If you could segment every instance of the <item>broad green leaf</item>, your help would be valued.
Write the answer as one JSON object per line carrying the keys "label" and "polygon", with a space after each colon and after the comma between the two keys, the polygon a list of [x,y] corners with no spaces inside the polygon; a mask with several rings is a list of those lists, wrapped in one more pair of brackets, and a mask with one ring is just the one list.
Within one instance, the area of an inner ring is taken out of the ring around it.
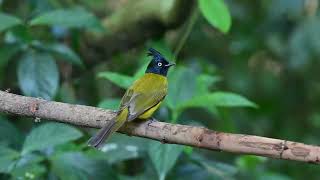
{"label": "broad green leaf", "polygon": [[0,145],[0,173],[7,173],[13,168],[15,160],[19,157],[20,154],[14,150],[7,147],[5,147]]}
{"label": "broad green leaf", "polygon": [[98,179],[114,179],[116,178],[114,173],[112,172],[111,167],[107,164],[90,158],[86,155],[82,153],[78,152],[67,152],[69,153],[58,154],[49,159],[51,160],[50,161],[53,173],[59,177],[60,179],[73,180],[77,180]]}
{"label": "broad green leaf", "polygon": [[231,16],[227,7],[223,0],[198,0],[199,4],[199,7],[202,14],[209,23],[213,26],[220,30],[221,32],[226,33],[228,32],[231,26]]}
{"label": "broad green leaf", "polygon": [[58,68],[53,58],[48,54],[43,53],[29,52],[23,56],[18,65],[18,69],[17,70],[19,85],[24,95],[36,97],[40,97],[48,100],[52,99],[55,95],[58,88],[59,79],[59,75]]}
{"label": "broad green leaf", "polygon": [[220,77],[216,76],[209,75],[205,74],[201,74],[196,77],[196,94],[198,95],[202,95],[210,92],[210,87],[221,80]]}
{"label": "broad green leaf", "polygon": [[81,59],[74,51],[64,44],[60,43],[42,44],[44,43],[37,42],[33,42],[33,45],[38,48],[44,50],[48,51],[48,52],[52,53],[58,57],[58,59],[64,60],[65,61],[79,66],[83,66],[82,60]]}
{"label": "broad green leaf", "polygon": [[120,99],[116,99],[110,98],[105,100],[104,100],[99,103],[98,106],[98,107],[108,109],[117,110],[119,106],[120,102]]}
{"label": "broad green leaf", "polygon": [[60,26],[70,28],[85,28],[100,32],[104,30],[104,29],[99,20],[95,15],[80,7],[74,7],[76,8],[54,10],[40,15],[31,20],[30,25],[47,25]]}
{"label": "broad green leaf", "polygon": [[224,92],[214,92],[212,93],[207,94],[200,96],[198,96],[194,97],[180,105],[179,109],[183,109],[193,107],[199,107],[208,108],[208,109],[212,107],[251,107],[256,108],[257,106],[256,104],[252,102],[240,95],[232,93]]}
{"label": "broad green leaf", "polygon": [[149,148],[148,153],[157,172],[160,180],[164,180],[168,172],[172,169],[176,162],[179,156],[183,150],[183,146],[176,145],[172,144],[162,144],[159,142],[155,141],[151,141],[149,145]]}
{"label": "broad green leaf", "polygon": [[126,89],[133,83],[134,79],[132,77],[113,72],[102,72],[98,74],[98,77],[107,79],[115,84],[120,87]]}
{"label": "broad green leaf", "polygon": [[129,137],[126,135],[121,134],[117,133],[112,136],[110,140],[101,148],[101,151],[104,152],[103,155],[103,159],[104,159],[111,164],[119,162],[130,159],[135,159],[142,156],[142,152],[148,151],[148,147],[149,141],[143,138],[135,137]]}
{"label": "broad green leaf", "polygon": [[250,155],[245,155],[238,157],[236,160],[236,164],[240,169],[249,171],[257,167],[268,159],[264,158],[266,157],[261,157]]}
{"label": "broad green leaf", "polygon": [[195,94],[196,81],[194,77],[196,77],[197,74],[193,71],[191,69],[182,67],[179,67],[175,69],[169,74],[169,84],[168,95],[165,101],[170,109],[173,110],[177,109],[178,104],[180,104],[185,101],[189,99]]}
{"label": "broad green leaf", "polygon": [[63,124],[59,123],[47,123],[35,128],[27,136],[23,146],[22,153],[23,154],[25,154],[32,151],[45,149],[46,148],[61,144],[78,139],[82,136],[82,133],[78,130],[68,125]]}
{"label": "broad green leaf", "polygon": [[7,29],[17,25],[22,24],[22,21],[18,18],[14,16],[8,14],[2,13],[0,11],[0,32]]}
{"label": "broad green leaf", "polygon": [[10,173],[13,177],[13,179],[43,179],[43,176],[47,171],[46,167],[44,165],[35,163],[31,163],[26,165],[18,167],[15,167]]}
{"label": "broad green leaf", "polygon": [[13,145],[17,145],[21,142],[21,138],[22,138],[20,133],[18,129],[11,123],[6,119],[5,118],[0,116],[0,142],[5,142],[6,144]]}
{"label": "broad green leaf", "polygon": [[44,156],[38,154],[34,154],[30,153],[22,156],[14,162],[14,165],[10,173],[16,179],[40,179],[40,178],[46,171],[46,167],[41,164],[40,163],[45,160]]}

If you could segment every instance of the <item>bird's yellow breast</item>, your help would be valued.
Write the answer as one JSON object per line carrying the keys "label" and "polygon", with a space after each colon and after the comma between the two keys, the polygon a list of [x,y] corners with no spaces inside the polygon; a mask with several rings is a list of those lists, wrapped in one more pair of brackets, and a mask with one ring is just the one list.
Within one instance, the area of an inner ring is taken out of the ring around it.
{"label": "bird's yellow breast", "polygon": [[150,118],[153,114],[159,107],[161,103],[160,101],[159,103],[145,112],[138,117],[140,119],[146,119]]}

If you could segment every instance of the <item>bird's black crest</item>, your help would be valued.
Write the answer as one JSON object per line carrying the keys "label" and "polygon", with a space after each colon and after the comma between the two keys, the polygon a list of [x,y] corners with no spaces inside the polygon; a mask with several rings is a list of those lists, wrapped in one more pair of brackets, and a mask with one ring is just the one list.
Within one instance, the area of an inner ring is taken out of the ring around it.
{"label": "bird's black crest", "polygon": [[159,60],[164,59],[164,58],[161,53],[156,50],[152,48],[149,48],[149,52],[147,54],[148,56],[152,56],[154,58],[152,59]]}

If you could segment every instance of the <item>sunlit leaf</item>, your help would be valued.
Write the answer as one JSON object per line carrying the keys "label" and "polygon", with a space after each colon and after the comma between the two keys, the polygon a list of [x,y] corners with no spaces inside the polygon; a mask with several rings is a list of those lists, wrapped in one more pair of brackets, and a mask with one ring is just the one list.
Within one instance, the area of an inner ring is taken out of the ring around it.
{"label": "sunlit leaf", "polygon": [[79,7],[74,8],[54,10],[40,15],[31,20],[30,25],[52,25],[65,27],[70,28],[86,28],[91,29],[95,31],[103,31],[104,29],[100,22],[98,18],[83,8]]}
{"label": "sunlit leaf", "polygon": [[120,73],[108,72],[102,72],[98,74],[98,77],[107,79],[115,84],[120,87],[126,89],[133,83],[134,79],[131,77],[126,75],[118,74]]}
{"label": "sunlit leaf", "polygon": [[172,169],[176,162],[179,156],[183,150],[183,146],[176,145],[172,144],[160,144],[162,143],[156,141],[152,141],[151,143],[150,141],[148,153],[157,172],[160,180],[164,180],[168,172]]}
{"label": "sunlit leaf", "polygon": [[40,150],[60,144],[61,144],[75,140],[81,137],[82,133],[78,130],[68,125],[59,123],[45,123],[47,124],[40,125],[40,126],[33,129],[27,136],[23,146],[22,154],[25,154],[32,151],[39,150]]}
{"label": "sunlit leaf", "polygon": [[18,65],[18,69],[17,70],[19,85],[24,95],[36,97],[41,97],[48,100],[52,99],[55,95],[58,88],[59,79],[59,75],[58,68],[53,58],[49,54],[30,52],[23,56]]}
{"label": "sunlit leaf", "polygon": [[22,21],[18,18],[14,16],[0,12],[0,32],[7,29],[17,25],[22,24]]}
{"label": "sunlit leaf", "polygon": [[202,14],[210,24],[218,29],[224,33],[227,33],[229,30],[231,26],[231,16],[227,7],[223,0],[198,0],[200,9]]}
{"label": "sunlit leaf", "polygon": [[214,92],[212,93],[207,94],[200,96],[198,96],[194,97],[180,105],[179,109],[194,107],[201,107],[205,108],[216,107],[252,107],[256,108],[257,106],[256,104],[252,102],[240,95],[232,93],[226,92]]}

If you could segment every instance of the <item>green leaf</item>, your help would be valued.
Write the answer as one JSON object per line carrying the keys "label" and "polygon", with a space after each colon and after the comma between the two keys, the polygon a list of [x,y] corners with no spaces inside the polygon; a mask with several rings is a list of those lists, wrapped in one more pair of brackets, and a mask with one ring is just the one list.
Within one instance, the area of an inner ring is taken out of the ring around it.
{"label": "green leaf", "polygon": [[294,178],[290,178],[290,177],[283,174],[276,173],[270,172],[268,173],[266,173],[260,174],[259,178],[256,179],[259,180],[291,180]]}
{"label": "green leaf", "polygon": [[123,75],[118,73],[110,72],[102,72],[98,74],[98,77],[107,79],[115,84],[120,87],[126,89],[133,83],[134,79],[135,78],[129,77],[131,76]]}
{"label": "green leaf", "polygon": [[48,52],[52,53],[58,57],[58,59],[61,59],[67,62],[74,64],[74,65],[83,66],[82,60],[81,59],[74,51],[64,44],[60,43],[42,44],[44,43],[37,42],[33,42],[33,45],[38,48],[44,50],[48,51]]}
{"label": "green leaf", "polygon": [[0,116],[0,142],[5,142],[5,143],[10,145],[14,144],[16,145],[20,143],[21,141],[21,135],[17,128],[11,123],[6,119],[5,118]]}
{"label": "green leaf", "polygon": [[20,154],[14,150],[0,145],[0,173],[7,173],[12,169],[14,165],[14,161],[18,158]]}
{"label": "green leaf", "polygon": [[236,159],[236,163],[237,165],[240,169],[249,171],[257,167],[268,159],[264,158],[266,157],[261,157],[250,155],[244,155]]}
{"label": "green leaf", "polygon": [[18,18],[14,16],[8,14],[2,13],[0,11],[0,32],[7,29],[12,27],[18,25],[22,24],[22,21]]}
{"label": "green leaf", "polygon": [[59,177],[60,179],[73,180],[77,180],[98,179],[116,179],[115,175],[112,171],[111,167],[107,164],[90,158],[86,155],[82,153],[78,152],[67,152],[69,153],[58,154],[49,159],[51,163],[53,173]]}
{"label": "green leaf", "polygon": [[58,88],[59,79],[59,75],[58,68],[53,58],[49,54],[41,53],[29,52],[23,56],[18,65],[18,69],[17,70],[19,85],[24,95],[36,97],[41,97],[48,100],[52,99],[55,95]]}
{"label": "green leaf", "polygon": [[176,145],[172,144],[162,144],[159,142],[155,141],[151,141],[149,145],[149,148],[148,153],[157,172],[160,180],[164,180],[168,172],[172,169],[176,162],[179,156],[183,150],[183,146]]}
{"label": "green leaf", "polygon": [[78,139],[82,136],[82,133],[78,130],[68,125],[63,124],[59,123],[47,123],[45,124],[40,126],[33,129],[29,135],[27,136],[23,146],[22,153],[23,154],[25,154],[32,151],[45,149],[45,148],[58,145],[61,144]]}
{"label": "green leaf", "polygon": [[223,0],[199,0],[199,7],[202,14],[205,18],[210,24],[218,29],[224,33],[227,33],[229,30],[231,26],[231,16],[227,7]]}
{"label": "green leaf", "polygon": [[231,165],[208,159],[208,158],[203,156],[199,154],[195,154],[192,156],[192,160],[196,162],[201,166],[202,166],[202,169],[207,171],[207,172],[211,177],[211,179],[219,179],[223,180],[228,179],[232,179],[232,178],[237,172],[238,171],[237,168]]}
{"label": "green leaf", "polygon": [[165,101],[170,109],[173,110],[177,109],[178,104],[180,104],[185,101],[187,100],[195,94],[196,81],[194,77],[196,77],[197,74],[189,68],[181,67],[179,67],[175,69],[169,74],[169,83],[168,96]]}
{"label": "green leaf", "polygon": [[224,92],[213,92],[215,93],[204,94],[206,95],[198,96],[194,97],[180,105],[179,107],[180,111],[182,109],[193,107],[201,107],[210,109],[212,107],[251,107],[256,108],[257,106],[256,104],[252,102],[240,95],[232,93]]}
{"label": "green leaf", "polygon": [[201,74],[196,77],[196,94],[198,95],[202,95],[210,92],[210,86],[211,86],[220,81],[221,79],[220,77],[216,76],[209,75],[205,74]]}
{"label": "green leaf", "polygon": [[68,28],[84,28],[91,29],[91,30],[99,32],[104,31],[104,29],[99,20],[95,15],[80,7],[74,7],[76,8],[54,10],[50,12],[45,13],[31,20],[30,25],[49,25],[60,26]]}
{"label": "green leaf", "polygon": [[40,164],[32,163],[31,164],[27,164],[27,165],[16,168],[16,166],[10,173],[14,178],[12,179],[44,179],[42,178],[41,178],[47,171],[45,166]]}
{"label": "green leaf", "polygon": [[105,100],[104,100],[99,103],[98,106],[98,107],[108,109],[117,110],[119,106],[120,102],[120,99],[116,99],[110,98]]}
{"label": "green leaf", "polygon": [[120,134],[118,133],[113,135],[111,139],[101,148],[101,151],[104,152],[102,158],[108,161],[109,164],[111,164],[131,159],[135,159],[143,155],[141,152],[145,152],[146,151],[148,147],[149,141],[143,138],[135,137],[129,137],[126,135]]}

